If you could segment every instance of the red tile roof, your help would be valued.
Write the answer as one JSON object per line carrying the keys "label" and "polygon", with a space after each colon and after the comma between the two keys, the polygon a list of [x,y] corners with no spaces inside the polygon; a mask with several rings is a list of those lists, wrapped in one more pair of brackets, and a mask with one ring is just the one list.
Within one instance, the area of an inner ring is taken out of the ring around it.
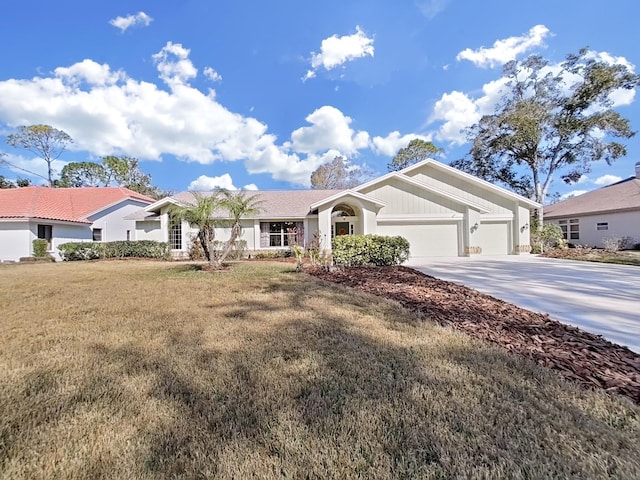
{"label": "red tile roof", "polygon": [[128,198],[153,203],[154,199],[122,187],[53,188],[45,187],[25,187],[12,189],[0,189],[0,218],[36,218],[84,223],[92,223],[87,217],[91,214]]}
{"label": "red tile roof", "polygon": [[588,192],[551,205],[545,206],[544,215],[546,219],[559,218],[580,215],[584,215],[595,214],[614,211],[624,211],[640,209],[640,178],[632,177],[613,184]]}

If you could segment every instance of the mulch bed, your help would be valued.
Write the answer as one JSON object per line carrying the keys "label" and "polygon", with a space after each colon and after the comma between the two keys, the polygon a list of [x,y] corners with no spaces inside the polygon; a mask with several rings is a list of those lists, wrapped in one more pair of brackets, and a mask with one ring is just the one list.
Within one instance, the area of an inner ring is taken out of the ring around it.
{"label": "mulch bed", "polygon": [[329,272],[323,269],[309,267],[305,271],[319,278],[397,301],[406,308],[417,312],[441,325],[452,327],[475,337],[495,343],[512,352],[531,358],[539,364],[560,371],[564,376],[589,388],[603,389],[608,392],[623,395],[640,405],[640,356],[627,348],[610,342],[601,337],[551,319],[545,314],[535,313],[458,284],[437,279],[406,267],[368,267],[336,269]]}

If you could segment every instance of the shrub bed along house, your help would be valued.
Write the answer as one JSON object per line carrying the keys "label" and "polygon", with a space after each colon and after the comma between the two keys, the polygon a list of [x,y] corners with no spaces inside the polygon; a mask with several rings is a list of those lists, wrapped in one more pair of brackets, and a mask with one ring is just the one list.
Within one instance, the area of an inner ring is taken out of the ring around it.
{"label": "shrub bed along house", "polygon": [[118,241],[101,243],[83,242],[71,242],[63,244],[58,247],[61,256],[64,261],[72,261],[117,258],[137,258],[166,259],[170,259],[170,251],[167,243],[148,240],[142,240],[140,241]]}
{"label": "shrub bed along house", "polygon": [[334,263],[339,266],[353,267],[356,266],[384,266],[399,265],[408,260],[410,248],[409,242],[403,237],[399,236],[392,237],[368,234],[370,235],[345,235],[335,237],[332,242],[332,255]]}

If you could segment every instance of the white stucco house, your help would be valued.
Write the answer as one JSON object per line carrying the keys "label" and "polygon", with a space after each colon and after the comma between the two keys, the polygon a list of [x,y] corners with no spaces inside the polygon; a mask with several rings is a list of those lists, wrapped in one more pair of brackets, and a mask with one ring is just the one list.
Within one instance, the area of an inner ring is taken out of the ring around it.
{"label": "white stucco house", "polygon": [[63,243],[77,241],[100,241],[135,240],[136,222],[124,217],[154,203],[154,199],[122,187],[48,188],[50,187],[29,187],[0,190],[0,261],[17,261],[22,257],[31,256],[33,252],[32,241],[37,238],[47,239],[49,253],[59,259],[57,247]]}
{"label": "white stucco house", "polygon": [[545,207],[544,214],[545,222],[558,224],[563,231],[564,238],[570,243],[600,248],[604,247],[603,239],[630,237],[636,243],[640,243],[640,161],[635,166],[635,175],[619,182],[591,191]]}
{"label": "white stucco house", "polygon": [[[244,220],[242,239],[246,241],[249,252],[286,248],[293,237],[287,234],[295,227],[297,244],[309,245],[315,233],[320,236],[324,248],[329,249],[334,235],[357,234],[402,235],[410,241],[412,257],[488,255],[504,255],[526,253],[530,251],[529,223],[531,210],[540,206],[535,202],[434,160],[428,159],[397,172],[392,172],[349,190],[260,191],[255,193],[261,203],[260,213]],[[136,222],[136,238],[168,241],[175,257],[186,256],[193,231],[187,223],[172,224],[168,212],[172,205],[190,204],[193,200],[192,192],[184,192],[160,200],[127,217]],[[230,233],[222,226],[216,233],[216,239],[226,240]]]}

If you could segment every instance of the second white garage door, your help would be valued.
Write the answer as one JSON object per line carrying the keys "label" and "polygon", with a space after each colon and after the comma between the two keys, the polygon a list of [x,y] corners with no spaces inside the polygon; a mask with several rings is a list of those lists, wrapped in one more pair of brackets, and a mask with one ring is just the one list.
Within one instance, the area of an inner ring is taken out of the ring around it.
{"label": "second white garage door", "polygon": [[478,243],[482,248],[482,255],[505,255],[509,254],[510,236],[510,222],[483,222],[479,227],[477,234],[478,234]]}
{"label": "second white garage door", "polygon": [[399,235],[404,237],[409,241],[410,245],[411,257],[448,256],[459,256],[459,244],[458,223],[431,223],[429,224],[412,224],[408,225],[390,224],[379,224],[376,232],[380,235],[394,236]]}

